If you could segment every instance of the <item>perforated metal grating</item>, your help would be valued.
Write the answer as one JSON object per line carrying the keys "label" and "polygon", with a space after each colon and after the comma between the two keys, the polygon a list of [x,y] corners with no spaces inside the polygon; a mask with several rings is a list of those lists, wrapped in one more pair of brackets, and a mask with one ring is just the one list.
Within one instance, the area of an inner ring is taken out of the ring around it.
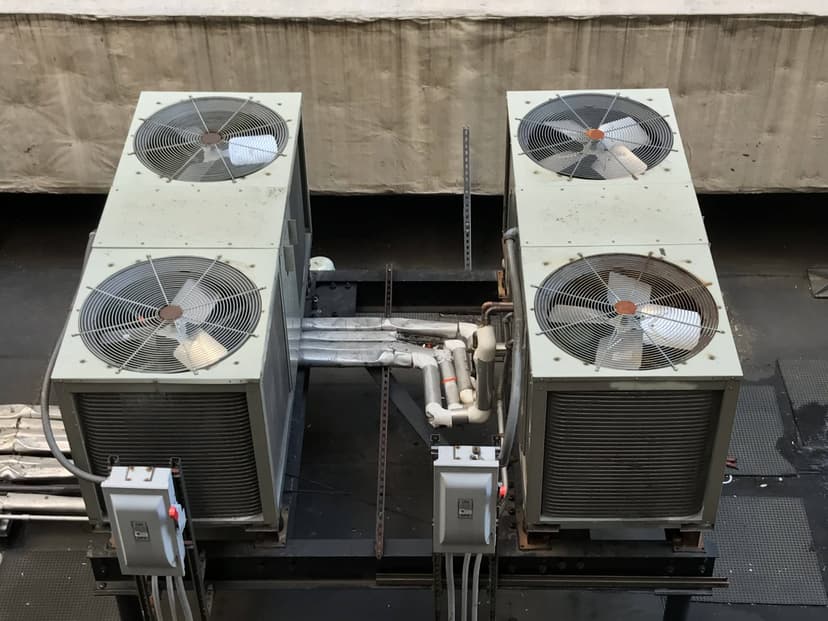
{"label": "perforated metal grating", "polygon": [[602,367],[632,370],[646,370],[678,365],[704,349],[718,330],[718,315],[717,304],[702,282],[686,271],[657,257],[628,254],[604,254],[583,257],[568,264],[549,275],[537,288],[534,303],[534,312],[540,328],[539,335],[544,334],[561,349],[586,363]]}
{"label": "perforated metal grating", "polygon": [[624,97],[597,93],[580,93],[556,97],[534,108],[520,122],[517,135],[519,143],[527,156],[545,168],[569,177],[588,179],[607,179],[637,175],[659,164],[673,149],[673,133],[663,116],[641,103]]}
{"label": "perforated metal grating", "polygon": [[740,496],[721,498],[714,537],[719,553],[714,574],[730,578],[730,588],[714,589],[713,597],[697,598],[702,601],[753,604],[826,605],[828,601],[804,505],[800,498],[767,498]]}
{"label": "perforated metal grating", "polygon": [[176,373],[208,367],[238,349],[256,329],[261,313],[261,295],[256,285],[239,270],[219,260],[199,257],[179,256],[147,260],[120,270],[93,288],[80,309],[79,335],[88,349],[96,356],[116,369],[150,373]]}
{"label": "perforated metal grating", "polygon": [[784,427],[774,387],[767,385],[750,385],[741,387],[739,395],[736,417],[730,444],[729,453],[737,459],[738,470],[727,469],[727,473],[737,476],[774,476],[795,474],[796,470],[779,451],[778,447],[784,435]]}
{"label": "perforated metal grating", "polygon": [[134,152],[143,164],[161,176],[171,180],[198,182],[234,180],[262,169],[275,159],[285,148],[288,138],[288,130],[285,120],[273,110],[251,100],[227,97],[202,97],[189,99],[161,109],[141,124],[134,137]]}
{"label": "perforated metal grating", "polygon": [[85,551],[45,550],[34,550],[19,548],[3,552],[0,564],[0,621],[42,621],[56,619],[78,621],[97,621],[118,619],[118,612],[114,597],[95,597],[94,580]]}

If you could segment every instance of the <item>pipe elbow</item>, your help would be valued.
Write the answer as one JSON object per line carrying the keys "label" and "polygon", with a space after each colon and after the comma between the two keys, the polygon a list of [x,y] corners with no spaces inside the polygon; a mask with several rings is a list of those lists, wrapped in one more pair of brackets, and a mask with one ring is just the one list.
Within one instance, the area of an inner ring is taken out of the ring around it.
{"label": "pipe elbow", "polygon": [[439,403],[429,403],[426,407],[426,415],[429,423],[434,427],[454,427],[460,425],[485,423],[490,418],[491,410],[481,410],[474,406],[462,409],[449,409],[443,408]]}
{"label": "pipe elbow", "polygon": [[467,322],[458,322],[457,329],[458,337],[464,341],[466,345],[470,344],[475,333],[478,329],[478,325],[473,323]]}
{"label": "pipe elbow", "polygon": [[474,357],[475,362],[481,362],[490,363],[494,362],[496,353],[496,335],[493,327],[489,325],[481,327],[476,331],[477,342],[477,346],[475,350]]}
{"label": "pipe elbow", "polygon": [[460,391],[460,401],[465,405],[469,405],[474,403],[476,398],[475,392],[472,388],[468,388]]}
{"label": "pipe elbow", "polygon": [[453,352],[458,349],[462,349],[465,350],[467,346],[463,340],[457,339],[449,339],[444,342],[445,347],[449,352]]}
{"label": "pipe elbow", "polygon": [[517,241],[519,234],[518,227],[512,227],[504,232],[502,237],[504,241],[508,240]]}

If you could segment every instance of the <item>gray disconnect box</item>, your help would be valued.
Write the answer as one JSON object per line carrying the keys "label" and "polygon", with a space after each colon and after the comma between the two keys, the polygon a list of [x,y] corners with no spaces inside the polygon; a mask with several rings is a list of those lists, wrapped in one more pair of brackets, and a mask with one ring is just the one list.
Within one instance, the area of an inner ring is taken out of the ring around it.
{"label": "gray disconnect box", "polygon": [[495,549],[496,507],[499,468],[496,447],[460,446],[439,446],[434,464],[434,523],[433,544],[435,552],[448,553],[493,553]]}
{"label": "gray disconnect box", "polygon": [[184,546],[182,532],[186,518],[183,508],[176,502],[171,469],[160,467],[119,467],[112,467],[110,476],[101,484],[120,567],[124,575],[184,575]]}

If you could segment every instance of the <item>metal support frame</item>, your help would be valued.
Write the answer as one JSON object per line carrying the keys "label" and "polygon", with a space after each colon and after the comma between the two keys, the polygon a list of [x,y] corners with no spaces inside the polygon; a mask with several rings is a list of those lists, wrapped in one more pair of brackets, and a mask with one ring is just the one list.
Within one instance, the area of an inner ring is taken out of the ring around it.
{"label": "metal support frame", "polygon": [[463,232],[464,264],[464,268],[467,272],[472,270],[472,244],[471,211],[471,183],[470,160],[470,132],[468,127],[464,127],[463,132]]}
{"label": "metal support frame", "polygon": [[[376,507],[375,552],[376,559],[382,559],[384,551],[384,542],[386,487],[387,457],[388,447],[388,428],[390,404],[390,368],[384,366],[381,371],[381,391],[378,448],[378,463]],[[385,270],[384,315],[387,319],[391,316],[393,300],[392,294],[393,284],[393,267],[387,263]]]}
{"label": "metal support frame", "polygon": [[[405,386],[398,381],[392,371],[389,375],[389,389],[390,399],[395,408],[405,419],[425,444],[427,446],[435,443],[435,435],[439,443],[440,434],[437,430],[428,425],[423,408],[417,404]],[[381,388],[384,374],[379,368],[367,368],[368,373]]]}
{"label": "metal support frame", "polygon": [[[190,578],[196,597],[198,612],[202,621],[208,621],[212,602],[212,587],[205,585],[205,574],[206,558],[200,554],[194,530],[192,524],[192,520],[187,519],[182,530],[182,536],[184,540],[186,561],[190,571]],[[183,465],[180,458],[175,457],[170,460],[173,476],[173,482],[177,498],[184,508],[187,515],[190,515],[189,511],[190,505],[184,475]]]}

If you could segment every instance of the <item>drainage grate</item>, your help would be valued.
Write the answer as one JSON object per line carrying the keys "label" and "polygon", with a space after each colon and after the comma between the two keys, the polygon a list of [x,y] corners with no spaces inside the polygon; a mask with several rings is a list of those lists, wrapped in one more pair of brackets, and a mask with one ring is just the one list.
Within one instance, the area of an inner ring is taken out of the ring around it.
{"label": "drainage grate", "polygon": [[795,498],[722,497],[719,508],[714,538],[718,546],[719,554],[716,564],[716,574],[730,578],[730,588],[715,590],[712,597],[702,597],[698,601],[755,604],[810,605],[828,606],[828,601],[803,502]]}
{"label": "drainage grate", "polygon": [[727,469],[727,473],[739,476],[776,476],[796,474],[796,468],[782,456],[777,448],[784,435],[784,427],[774,387],[769,385],[748,385],[741,388],[737,409],[735,424],[731,438],[729,453],[737,458],[738,471]]}

